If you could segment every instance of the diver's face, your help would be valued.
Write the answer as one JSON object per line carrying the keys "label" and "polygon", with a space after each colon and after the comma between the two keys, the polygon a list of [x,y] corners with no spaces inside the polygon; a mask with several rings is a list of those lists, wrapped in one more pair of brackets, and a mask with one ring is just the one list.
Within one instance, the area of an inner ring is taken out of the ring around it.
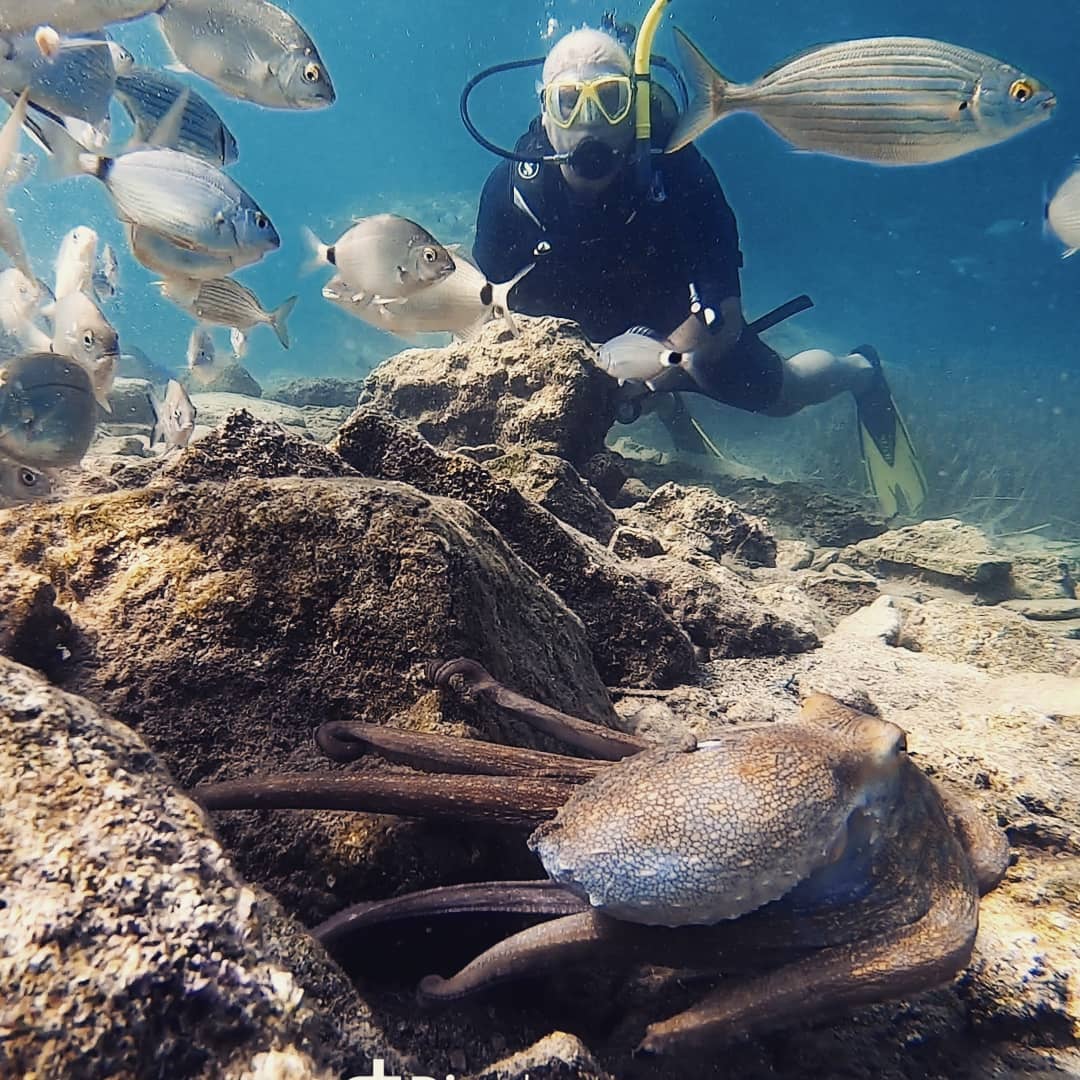
{"label": "diver's face", "polygon": [[583,65],[560,75],[545,87],[544,130],[555,152],[561,154],[573,153],[588,138],[600,141],[615,152],[610,170],[601,176],[583,177],[569,164],[562,165],[563,176],[572,187],[580,191],[601,191],[609,185],[633,143],[633,117],[629,76],[601,65]]}

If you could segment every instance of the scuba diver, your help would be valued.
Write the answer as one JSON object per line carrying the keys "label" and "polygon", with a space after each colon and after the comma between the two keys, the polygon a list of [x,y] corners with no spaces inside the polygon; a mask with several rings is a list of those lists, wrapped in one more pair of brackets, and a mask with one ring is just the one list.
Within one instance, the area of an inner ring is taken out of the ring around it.
{"label": "scuba diver", "polygon": [[[610,16],[604,29],[575,29],[559,39],[545,59],[517,61],[487,69],[465,86],[461,115],[474,139],[504,158],[488,177],[480,197],[473,257],[489,281],[505,281],[534,263],[512,291],[513,311],[574,319],[596,344],[635,328],[657,337],[658,346],[685,360],[647,381],[627,381],[619,419],[630,423],[646,408],[657,412],[679,449],[702,453],[709,442],[675,392],[696,392],[743,410],[784,417],[849,390],[857,403],[860,440],[869,483],[886,516],[916,510],[926,496],[926,484],[873,347],[862,345],[845,356],[814,348],[784,359],[760,339],[757,331],[811,305],[805,296],[751,325],[742,311],[739,271],[743,263],[736,221],[712,167],[692,144],[672,154],[661,153],[679,115],[673,96],[650,78],[650,66],[664,60],[651,54],[651,42],[666,0],[657,0],[642,26],[633,62]],[[542,63],[541,112],[511,152],[495,146],[478,133],[468,114],[468,95],[475,83],[500,71]]]}

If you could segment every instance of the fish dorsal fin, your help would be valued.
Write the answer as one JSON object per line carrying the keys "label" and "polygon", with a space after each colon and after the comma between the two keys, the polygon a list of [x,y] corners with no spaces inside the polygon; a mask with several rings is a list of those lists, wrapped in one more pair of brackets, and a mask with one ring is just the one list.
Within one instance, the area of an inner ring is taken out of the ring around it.
{"label": "fish dorsal fin", "polygon": [[644,337],[653,340],[658,341],[662,340],[661,335],[653,329],[643,325],[636,325],[629,328],[625,331],[628,334],[632,334]]}
{"label": "fish dorsal fin", "polygon": [[183,119],[190,97],[190,89],[185,87],[148,135],[145,140],[141,141],[133,138],[126,148],[129,151],[135,149],[153,147],[173,148],[178,144]]}

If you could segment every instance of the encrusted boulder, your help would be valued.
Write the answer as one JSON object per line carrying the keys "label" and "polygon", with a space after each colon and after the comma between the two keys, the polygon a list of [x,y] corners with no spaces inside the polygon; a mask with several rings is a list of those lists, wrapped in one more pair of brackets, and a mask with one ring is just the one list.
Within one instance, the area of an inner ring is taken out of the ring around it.
{"label": "encrusted boulder", "polygon": [[236,394],[260,399],[263,394],[262,388],[246,367],[238,362],[230,362],[219,366],[207,375],[197,378],[188,370],[183,373],[180,380],[190,393],[219,393]]}
{"label": "encrusted boulder", "polygon": [[525,498],[515,487],[465,456],[438,451],[413,429],[371,406],[363,406],[349,419],[330,446],[352,466],[367,475],[405,482],[431,494],[464,501],[499,531],[506,542],[582,620],[598,670],[609,685],[669,685],[695,668],[691,642],[620,562],[588,538],[561,524],[552,514]]}
{"label": "encrusted boulder", "polygon": [[990,596],[1004,597],[1009,594],[1011,565],[1010,558],[994,550],[982,531],[957,519],[932,520],[890,531],[848,547],[839,556],[845,562],[889,576],[913,576]]}
{"label": "encrusted boulder", "polygon": [[802,652],[815,648],[820,643],[812,620],[795,613],[793,607],[786,608],[794,617],[786,618],[778,615],[757,600],[734,572],[710,559],[699,557],[691,561],[664,555],[635,559],[629,564],[698,648],[706,651],[709,659],[740,657],[759,657]]}
{"label": "encrusted boulder", "polygon": [[446,450],[493,443],[509,450],[524,446],[561,457],[577,467],[604,450],[604,439],[615,418],[617,383],[594,365],[595,352],[576,324],[565,319],[516,317],[519,336],[514,337],[502,321],[492,322],[467,341],[436,349],[409,349],[386,360],[371,373],[365,383],[361,404],[372,404],[415,426],[430,443]]}
{"label": "encrusted boulder", "polygon": [[144,1077],[227,1078],[285,1076],[303,1080],[353,1073],[382,1043],[366,1006],[325,953],[264,894],[247,886],[228,862],[202,811],[180,792],[140,738],[80,698],[59,691],[29,670],[0,657],[0,983],[0,1075],[7,1077]]}
{"label": "encrusted boulder", "polygon": [[364,385],[364,379],[349,379],[320,377],[295,379],[276,384],[271,389],[263,391],[263,396],[295,406],[340,407],[354,408]]}
{"label": "encrusted boulder", "polygon": [[[430,657],[475,656],[499,678],[553,705],[604,724],[615,719],[580,622],[477,514],[459,501],[429,496],[402,484],[358,477],[200,480],[199,459],[214,477],[220,464],[193,454],[184,483],[165,478],[141,489],[0,513],[0,559],[14,571],[44,578],[72,623],[66,648],[46,669],[63,687],[83,694],[141,733],[185,785],[249,773],[329,767],[311,739],[314,728],[324,720],[360,716],[379,723],[413,707],[410,722],[438,729],[461,720],[453,702],[426,690],[414,675]],[[372,891],[401,887],[400,866],[431,875],[460,874],[479,857],[474,842],[449,828],[402,823],[390,830],[376,819],[327,813],[293,816],[285,830],[260,813],[223,815],[219,824],[244,873],[314,920]],[[478,714],[487,734],[531,745],[536,741],[523,726],[503,721],[492,711]],[[48,613],[48,596],[40,582],[25,601]]]}
{"label": "encrusted boulder", "polygon": [[663,543],[680,545],[718,560],[727,555],[753,566],[774,566],[776,559],[776,540],[765,521],[747,514],[733,502],[704,487],[686,487],[673,483],[667,483],[655,490],[643,505],[620,513],[620,519],[627,524],[636,524],[655,533]]}
{"label": "encrusted boulder", "polygon": [[616,525],[615,516],[596,490],[563,459],[527,449],[519,449],[486,462],[487,468],[497,476],[505,477],[526,497],[544,508],[565,523],[605,544],[609,541]]}

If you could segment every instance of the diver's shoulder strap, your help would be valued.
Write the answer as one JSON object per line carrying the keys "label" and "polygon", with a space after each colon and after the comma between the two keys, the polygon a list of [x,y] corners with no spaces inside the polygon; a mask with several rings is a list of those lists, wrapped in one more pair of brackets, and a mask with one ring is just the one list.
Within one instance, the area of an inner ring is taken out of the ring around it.
{"label": "diver's shoulder strap", "polygon": [[[546,180],[544,166],[538,161],[520,161],[511,163],[510,174],[510,199],[516,209],[530,219],[541,230],[545,230]],[[536,154],[538,158],[554,152],[538,117],[534,119],[529,128],[517,141],[515,151],[520,154]]]}

